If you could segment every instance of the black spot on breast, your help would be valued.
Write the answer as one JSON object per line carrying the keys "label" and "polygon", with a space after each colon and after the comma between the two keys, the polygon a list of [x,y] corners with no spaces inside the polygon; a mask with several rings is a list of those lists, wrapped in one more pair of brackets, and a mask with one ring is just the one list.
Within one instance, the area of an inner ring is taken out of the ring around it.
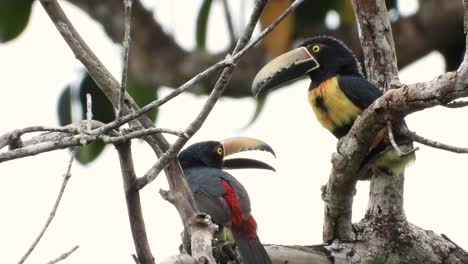
{"label": "black spot on breast", "polygon": [[337,126],[334,128],[332,132],[334,136],[338,138],[338,139],[344,136],[348,133],[351,128],[353,123],[349,123],[351,124],[346,124],[341,126]]}
{"label": "black spot on breast", "polygon": [[325,104],[322,96],[316,96],[315,101],[315,106],[325,112],[329,111],[328,110],[326,105]]}

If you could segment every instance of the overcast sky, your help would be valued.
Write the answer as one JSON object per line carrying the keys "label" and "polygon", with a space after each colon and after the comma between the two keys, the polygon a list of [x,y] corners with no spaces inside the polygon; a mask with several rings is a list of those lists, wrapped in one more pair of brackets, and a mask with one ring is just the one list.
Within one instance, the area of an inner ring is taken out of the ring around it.
{"label": "overcast sky", "polygon": [[[211,139],[218,140],[237,135],[253,136],[268,142],[278,154],[276,160],[266,153],[256,153],[252,155],[277,167],[277,173],[253,170],[231,172],[246,186],[252,201],[252,212],[258,222],[260,239],[265,243],[310,245],[321,242],[323,206],[320,196],[320,186],[326,183],[331,168],[330,157],[336,146],[336,139],[318,124],[308,104],[306,96],[308,81],[302,80],[271,95],[259,120],[245,131],[241,129],[250,120],[255,106],[253,100],[248,98],[239,100],[221,99],[203,127],[191,142]],[[97,161],[88,166],[73,163],[72,176],[56,216],[49,229],[29,259],[29,263],[43,263],[79,244],[79,248],[66,263],[131,263],[130,254],[134,252],[127,216],[117,155],[113,147],[108,147]],[[1,134],[14,129],[35,125],[57,126],[57,97],[65,85],[78,78],[83,69],[54,27],[40,5],[36,1],[27,30],[17,39],[0,47],[0,69],[2,73]],[[69,151],[62,150],[0,164],[0,209],[2,216],[0,223],[0,263],[16,263],[40,231],[56,198],[69,157]],[[407,170],[405,186],[405,210],[409,221],[426,229],[445,234],[462,247],[468,248],[468,214],[466,207],[468,178],[466,172],[468,157],[418,145],[421,149],[417,154],[417,162]],[[175,208],[160,197],[157,192],[160,188],[168,188],[163,174],[142,191],[142,203],[151,246],[157,261],[169,255],[177,253],[182,226]],[[406,117],[409,128],[426,137],[461,146],[468,146],[466,117],[468,109],[448,109],[437,107]],[[66,12],[84,38],[103,62],[116,76],[120,76],[120,49],[106,38],[100,26],[65,1],[60,1]],[[193,28],[197,3],[193,2],[193,7],[181,7],[181,1],[162,4],[153,2],[156,14],[184,47],[193,48]],[[184,129],[194,118],[206,98],[183,94],[165,105],[160,110],[157,126],[174,129]],[[442,57],[435,52],[400,72],[402,82],[410,83],[429,80],[442,73],[444,68]],[[223,20],[218,12],[211,17],[208,47],[212,50],[222,50],[226,44],[226,34]],[[133,149],[137,173],[141,175],[156,161],[153,152],[142,142],[134,140]],[[368,182],[359,183],[352,219],[357,222],[362,218],[367,204]],[[178,15],[185,20],[175,19],[174,8]],[[170,90],[162,89],[162,95]]]}

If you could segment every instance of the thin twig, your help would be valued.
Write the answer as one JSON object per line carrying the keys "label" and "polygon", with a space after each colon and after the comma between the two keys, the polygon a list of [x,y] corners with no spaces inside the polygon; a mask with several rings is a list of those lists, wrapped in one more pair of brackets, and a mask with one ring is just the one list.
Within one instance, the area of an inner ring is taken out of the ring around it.
{"label": "thin twig", "polygon": [[91,130],[91,121],[93,117],[92,110],[92,99],[90,94],[88,93],[86,94],[87,110],[86,114],[87,120],[87,131],[90,132]]}
{"label": "thin twig", "polygon": [[391,144],[396,151],[398,156],[400,157],[404,157],[409,155],[420,149],[416,147],[406,152],[404,152],[400,149],[398,145],[395,141],[394,137],[393,130],[392,122],[389,120],[388,119],[387,124],[389,137]]}
{"label": "thin twig", "polygon": [[[118,97],[120,88],[120,84],[116,79],[94,53],[79,34],[64,12],[57,0],[40,0],[40,2],[56,27],[76,57],[86,68],[88,72],[95,82],[116,108],[118,107]],[[145,139],[157,155],[162,155],[163,151],[167,149],[169,144],[163,136],[156,134]],[[139,109],[138,105],[128,93],[125,93],[124,106],[124,112],[127,114]],[[146,128],[152,127],[153,123],[149,117],[144,115],[138,117],[138,119],[130,123],[131,126],[136,125],[142,126]]]}
{"label": "thin twig", "polygon": [[459,108],[468,106],[468,101],[454,101],[447,104],[443,105],[442,106],[450,108]]}
{"label": "thin twig", "polygon": [[116,120],[92,131],[91,134],[96,135],[102,134],[109,130],[114,129],[146,113],[164,104],[180,94],[193,87],[198,83],[206,78],[214,72],[224,68],[233,66],[247,51],[257,44],[269,33],[287,16],[295,10],[304,0],[297,0],[291,4],[291,5],[281,16],[265,29],[241,50],[230,57],[229,56],[225,59],[211,66],[204,71],[198,74],[178,88],[172,91],[164,97],[150,103],[138,110],[122,117],[120,120]]}
{"label": "thin twig", "polygon": [[54,264],[62,260],[63,260],[69,256],[80,247],[77,245],[76,244],[73,248],[66,252],[62,254],[58,257],[54,259],[47,262],[46,264]]}
{"label": "thin twig", "polygon": [[422,144],[428,146],[435,148],[444,150],[456,153],[468,153],[468,148],[466,148],[458,147],[442,143],[434,140],[428,139],[416,134],[416,133],[411,131],[407,129],[404,130],[400,132],[406,135],[414,141]]}
{"label": "thin twig", "polygon": [[124,29],[123,51],[123,66],[120,87],[118,103],[118,108],[117,112],[116,119],[120,119],[123,115],[124,101],[127,83],[128,67],[128,62],[130,46],[131,38],[130,32],[131,28],[131,16],[132,0],[123,0],[124,6],[124,25],[125,31]]}
{"label": "thin twig", "polygon": [[63,176],[63,181],[60,190],[53,207],[45,224],[39,234],[36,238],[35,240],[24,255],[19,261],[18,264],[24,263],[24,262],[29,256],[35,248],[46,231],[54,217],[63,195],[65,190],[65,188],[71,176],[70,170],[76,153],[77,152],[77,148],[73,148],[71,152],[71,156],[69,161],[68,164],[67,169]]}
{"label": "thin twig", "polygon": [[[265,2],[259,3],[258,0],[249,22],[246,27],[246,29],[234,49],[232,58],[230,59],[236,64],[239,57],[251,47],[257,43],[289,14],[303,2],[303,0],[296,0],[283,14],[268,27],[253,41],[248,44],[247,43],[258,20],[264,5],[266,4]],[[190,137],[197,132],[222,93],[227,83],[228,83],[235,66],[230,66],[224,70],[201,111],[197,117],[187,128],[184,132]],[[190,138],[178,138],[175,143],[171,145],[164,155],[160,157],[160,158],[145,175],[138,180],[138,188],[143,188],[145,185],[154,180],[161,171],[168,163],[180,150],[189,139]]]}
{"label": "thin twig", "polygon": [[198,74],[178,88],[173,90],[165,96],[148,104],[136,111],[124,116],[118,120],[113,121],[97,129],[93,130],[90,134],[94,135],[98,135],[121,126],[122,125],[141,116],[150,111],[164,104],[174,98],[180,94],[193,87],[199,82],[205,79],[213,73],[223,68],[233,65],[232,60],[224,60],[211,66],[204,71]]}
{"label": "thin twig", "polygon": [[304,0],[295,0],[275,21],[266,28],[252,41],[247,45],[240,51],[234,55],[232,59],[235,60],[240,57],[244,55],[248,50],[257,44],[269,33],[280,23],[291,13],[295,10],[296,10],[298,6],[304,2]]}
{"label": "thin twig", "polygon": [[231,14],[230,7],[229,9],[229,4],[227,0],[222,0],[223,8],[225,15],[227,25],[231,43],[234,44],[237,38],[233,24],[233,20]]}

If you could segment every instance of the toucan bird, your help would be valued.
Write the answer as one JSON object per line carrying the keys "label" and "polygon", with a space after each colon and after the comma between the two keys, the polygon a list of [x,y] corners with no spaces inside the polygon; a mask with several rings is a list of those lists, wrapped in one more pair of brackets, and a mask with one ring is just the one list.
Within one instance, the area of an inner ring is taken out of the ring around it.
{"label": "toucan bird", "polygon": [[[326,36],[319,36],[308,39],[297,48],[281,55],[271,61],[258,72],[252,84],[252,93],[257,97],[275,89],[284,84],[306,75],[312,80],[308,90],[308,100],[320,124],[328,130],[339,139],[347,134],[357,117],[378,98],[382,95],[381,91],[367,80],[362,73],[360,65],[353,53],[344,43],[334,38]],[[400,158],[395,149],[390,146],[390,142],[387,136],[386,127],[376,135],[365,162],[373,159],[373,166],[389,174],[397,174],[404,171],[406,166],[415,159],[414,152]],[[407,152],[413,149],[412,140],[402,135],[396,135],[396,141],[402,151]]]}
{"label": "toucan bird", "polygon": [[224,159],[227,155],[248,150],[262,150],[267,151],[275,155],[273,149],[264,142],[253,138],[241,137],[234,137],[221,141],[206,141],[193,144],[184,150],[178,155],[178,159],[198,207],[200,211],[209,214],[214,222],[222,228],[230,230],[234,238],[237,248],[245,263],[250,264],[270,264],[271,260],[260,241],[257,234],[257,224],[251,213],[250,199],[246,190],[241,183],[223,169],[232,169],[253,168],[274,170],[273,167],[263,162],[252,159],[240,158]]}

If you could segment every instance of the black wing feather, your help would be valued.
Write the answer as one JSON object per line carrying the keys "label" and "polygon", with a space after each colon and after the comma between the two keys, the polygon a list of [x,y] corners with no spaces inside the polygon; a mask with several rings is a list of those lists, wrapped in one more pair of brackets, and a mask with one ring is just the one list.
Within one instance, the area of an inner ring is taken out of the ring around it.
{"label": "black wing feather", "polygon": [[365,78],[354,76],[339,76],[338,81],[340,88],[350,101],[354,103],[358,107],[364,110],[368,107],[378,98],[382,95],[382,92]]}

